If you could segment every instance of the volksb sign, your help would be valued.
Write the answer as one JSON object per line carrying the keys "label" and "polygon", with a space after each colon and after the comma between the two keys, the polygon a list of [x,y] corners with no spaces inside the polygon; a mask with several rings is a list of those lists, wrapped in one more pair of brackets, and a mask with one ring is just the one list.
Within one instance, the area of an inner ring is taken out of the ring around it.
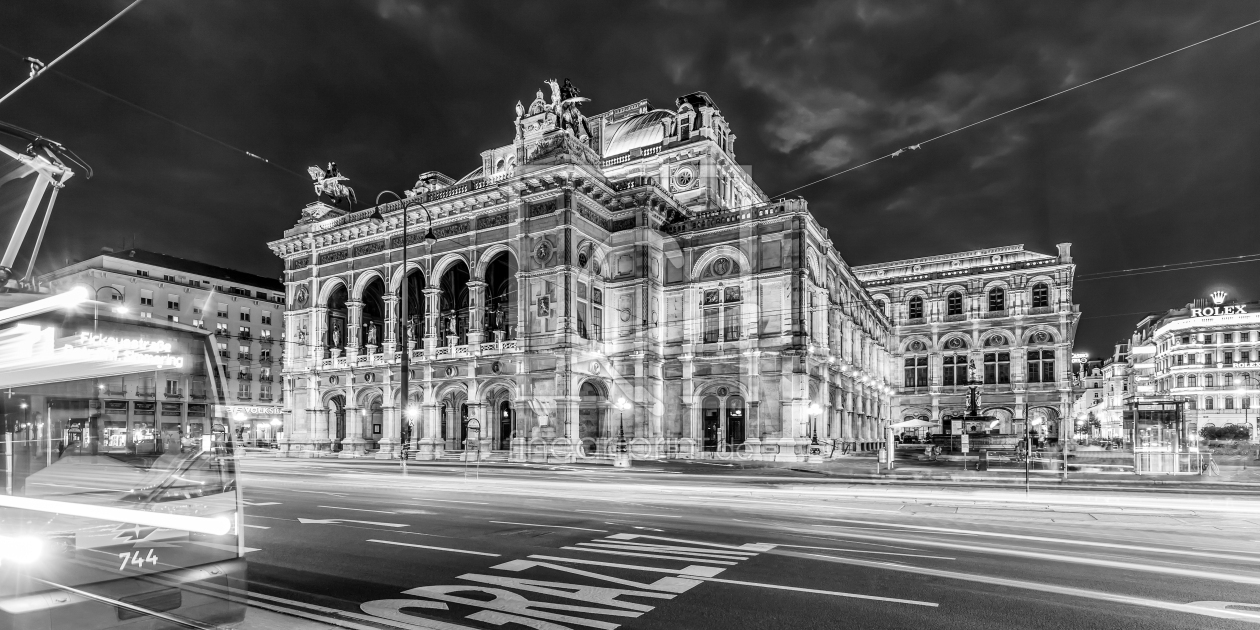
{"label": "volksb sign", "polygon": [[1204,308],[1191,308],[1191,317],[1199,317],[1225,315],[1248,314],[1246,310],[1246,305],[1241,304],[1239,305],[1210,307]]}

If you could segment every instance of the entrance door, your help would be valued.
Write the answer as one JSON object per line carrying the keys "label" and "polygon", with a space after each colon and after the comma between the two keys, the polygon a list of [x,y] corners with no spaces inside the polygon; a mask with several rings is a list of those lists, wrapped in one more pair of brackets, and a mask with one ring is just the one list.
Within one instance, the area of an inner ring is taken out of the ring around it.
{"label": "entrance door", "polygon": [[703,451],[710,452],[716,452],[718,448],[721,425],[721,412],[719,399],[710,395],[704,399],[702,409]]}
{"label": "entrance door", "polygon": [[500,404],[499,413],[499,449],[504,450],[510,449],[513,423],[513,413],[509,401],[504,401]]}
{"label": "entrance door", "polygon": [[467,447],[468,433],[468,409],[467,404],[462,404],[460,410],[460,426],[461,430],[459,448],[463,449]]}
{"label": "entrance door", "polygon": [[338,408],[335,412],[335,426],[336,432],[335,450],[340,452],[342,442],[346,437],[346,417],[344,408]]}
{"label": "entrance door", "polygon": [[737,448],[745,442],[745,411],[742,398],[736,397],[727,398],[726,421],[727,419],[727,446],[732,450]]}

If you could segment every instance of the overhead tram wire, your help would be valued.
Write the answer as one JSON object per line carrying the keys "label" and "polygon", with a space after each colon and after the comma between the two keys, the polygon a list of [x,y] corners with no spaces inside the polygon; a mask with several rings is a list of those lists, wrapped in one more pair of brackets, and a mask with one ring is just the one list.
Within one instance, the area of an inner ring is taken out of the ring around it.
{"label": "overhead tram wire", "polygon": [[1253,262],[1260,262],[1260,254],[1239,256],[1154,266],[1087,274],[1082,274],[1076,278],[1075,282],[1085,282],[1159,273],[1170,272]]}
{"label": "overhead tram wire", "polygon": [[786,191],[775,197],[781,197],[861,168],[882,160],[895,157],[909,150],[917,150],[929,143],[1045,101],[1164,58],[1255,25],[1260,24],[1260,20],[1256,20],[1210,37],[1107,74],[1002,112],[897,150],[885,155]]}
{"label": "overhead tram wire", "polygon": [[[282,166],[254,153],[232,145],[144,107],[58,70],[53,70],[53,74],[93,91],[131,107],[146,114],[175,126],[181,129],[226,148],[267,164],[303,180],[308,180],[308,177]],[[0,49],[20,59],[25,59],[19,52],[0,44]]]}
{"label": "overhead tram wire", "polygon": [[49,70],[55,65],[135,7],[144,0],[134,0],[132,3],[52,61],[46,64],[33,60],[32,65],[32,72],[28,78],[2,97],[0,97],[0,104],[12,96],[25,86]]}

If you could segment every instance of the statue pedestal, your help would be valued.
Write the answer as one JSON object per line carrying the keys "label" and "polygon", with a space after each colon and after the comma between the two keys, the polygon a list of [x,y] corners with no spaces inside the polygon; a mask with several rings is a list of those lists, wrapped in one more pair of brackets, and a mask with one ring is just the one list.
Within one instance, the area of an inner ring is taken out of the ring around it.
{"label": "statue pedestal", "polygon": [[407,342],[407,347],[408,351],[414,351],[416,345],[416,341],[413,339],[409,339]]}
{"label": "statue pedestal", "polygon": [[452,348],[457,345],[458,337],[457,335],[447,335],[446,338],[447,342],[447,346]]}
{"label": "statue pedestal", "polygon": [[330,354],[331,358],[338,358],[341,356],[342,350],[339,348],[330,348]]}
{"label": "statue pedestal", "polygon": [[365,346],[367,355],[372,355],[376,354],[379,346],[374,344],[370,344]]}

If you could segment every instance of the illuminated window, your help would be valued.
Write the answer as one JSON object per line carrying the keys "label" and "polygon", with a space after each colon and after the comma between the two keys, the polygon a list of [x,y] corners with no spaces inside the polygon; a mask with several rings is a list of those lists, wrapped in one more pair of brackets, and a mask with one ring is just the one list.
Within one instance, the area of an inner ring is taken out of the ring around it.
{"label": "illuminated window", "polygon": [[143,312],[143,311],[138,314],[140,318],[149,319],[153,318],[152,317],[152,313],[150,312]]}
{"label": "illuminated window", "polygon": [[995,287],[988,292],[988,310],[991,312],[1002,311],[1006,309],[1005,300],[1005,291],[1000,287]]}
{"label": "illuminated window", "polygon": [[1050,304],[1048,286],[1043,283],[1038,283],[1032,287],[1032,307],[1035,308],[1048,307]]}
{"label": "illuminated window", "polygon": [[963,301],[961,293],[956,291],[950,293],[947,297],[947,315],[963,315]]}

